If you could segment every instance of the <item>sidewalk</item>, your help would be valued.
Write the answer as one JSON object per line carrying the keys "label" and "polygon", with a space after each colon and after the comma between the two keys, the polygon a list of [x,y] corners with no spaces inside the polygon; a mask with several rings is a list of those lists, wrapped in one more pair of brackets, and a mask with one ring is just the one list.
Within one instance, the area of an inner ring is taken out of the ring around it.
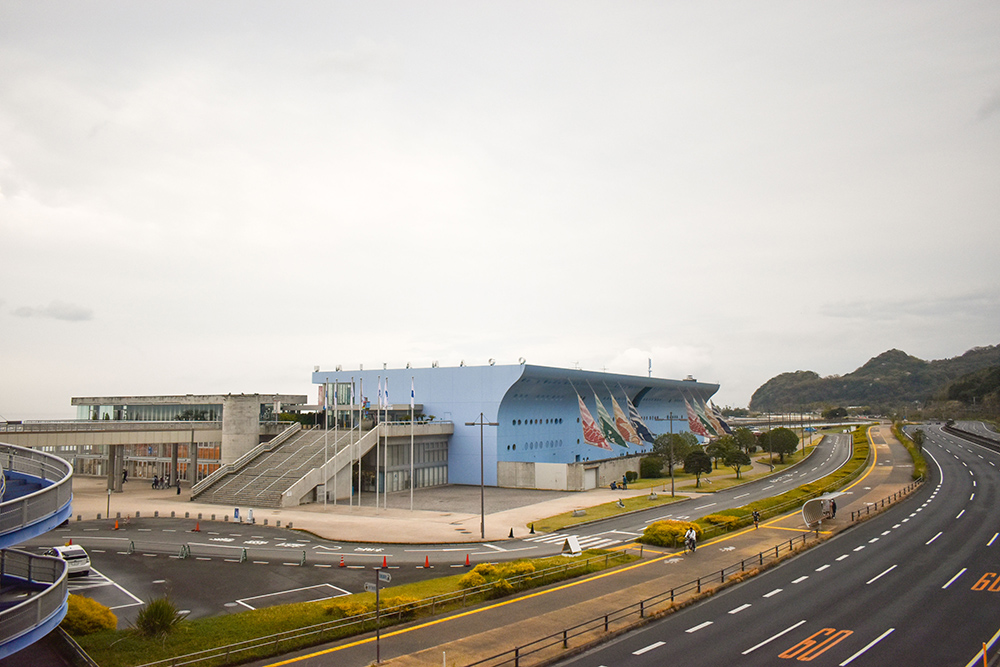
{"label": "sidewalk", "polygon": [[[414,490],[414,509],[410,510],[409,491],[388,494],[389,508],[375,508],[374,494],[366,493],[353,506],[342,500],[335,504],[312,504],[280,509],[239,507],[240,514],[245,519],[250,508],[257,523],[303,530],[329,540],[370,541],[374,532],[386,540],[398,543],[437,544],[481,541],[480,486],[450,486]],[[106,478],[73,478],[72,521],[121,516],[166,517],[189,517],[194,521],[233,521],[235,508],[190,500],[190,491],[188,487],[154,490],[148,480],[132,479],[123,485],[123,492],[108,495]],[[543,491],[486,487],[485,537],[487,541],[507,540],[512,529],[516,538],[529,536],[530,524],[545,518],[626,498],[648,495],[652,489],[660,493],[669,488],[670,480],[666,478],[655,488],[612,490],[606,487],[582,492]],[[701,489],[694,489],[694,481],[688,480],[675,486],[678,494],[693,497],[713,489],[703,476]],[[721,469],[708,476],[716,481],[734,478],[735,473]],[[756,463],[752,470],[741,471],[741,477],[766,471],[768,466]]]}
{"label": "sidewalk", "polygon": [[[815,531],[805,527],[799,511],[765,521],[759,529],[748,528],[702,543],[695,554],[688,556],[679,551],[643,548],[643,558],[635,563],[588,577],[488,603],[442,617],[389,628],[382,633],[381,652],[383,661],[389,660],[394,667],[429,667],[439,665],[465,665],[522,646],[568,627],[604,616],[658,593],[704,577],[703,592],[720,585],[719,571],[783,544],[811,533],[810,544],[815,542]],[[838,498],[837,518],[824,522],[820,533],[825,537],[851,526],[851,515],[911,485],[912,465],[907,451],[893,438],[887,425],[872,429],[876,463]],[[351,667],[371,664],[375,654],[374,637],[366,636],[283,656],[282,662],[302,658],[298,665],[322,665],[336,659],[337,664]],[[534,664],[563,653],[560,642],[555,647],[520,661],[522,665]],[[571,648],[609,636],[601,625],[588,636],[576,637],[570,644]],[[274,658],[254,664],[274,664]],[[633,553],[639,545],[626,545]],[[612,622],[609,633],[617,632]]]}

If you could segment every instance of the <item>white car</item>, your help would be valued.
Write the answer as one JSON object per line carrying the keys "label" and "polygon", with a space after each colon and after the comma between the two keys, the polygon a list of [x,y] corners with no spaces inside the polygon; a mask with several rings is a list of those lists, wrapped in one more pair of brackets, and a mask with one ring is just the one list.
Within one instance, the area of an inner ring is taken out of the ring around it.
{"label": "white car", "polygon": [[89,574],[91,564],[89,556],[83,547],[76,545],[54,546],[44,553],[47,556],[51,556],[63,559],[67,564],[67,572],[69,575],[80,574],[85,575]]}

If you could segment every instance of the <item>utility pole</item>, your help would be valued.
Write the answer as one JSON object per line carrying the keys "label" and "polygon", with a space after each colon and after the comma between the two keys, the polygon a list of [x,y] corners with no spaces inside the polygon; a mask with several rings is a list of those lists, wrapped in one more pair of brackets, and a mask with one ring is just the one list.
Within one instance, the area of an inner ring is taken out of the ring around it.
{"label": "utility pole", "polygon": [[485,506],[484,463],[484,428],[486,425],[493,426],[498,426],[498,422],[486,422],[482,411],[478,421],[466,422],[465,425],[470,426],[479,425],[480,427],[481,481],[481,539],[485,540]]}

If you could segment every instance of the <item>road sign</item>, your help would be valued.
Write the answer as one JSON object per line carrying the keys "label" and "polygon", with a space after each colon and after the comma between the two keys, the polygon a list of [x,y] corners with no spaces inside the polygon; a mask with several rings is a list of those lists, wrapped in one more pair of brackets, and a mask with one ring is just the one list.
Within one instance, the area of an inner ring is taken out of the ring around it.
{"label": "road sign", "polygon": [[379,571],[378,576],[379,581],[386,583],[389,583],[391,580],[391,575],[389,572]]}
{"label": "road sign", "polygon": [[377,587],[375,583],[368,582],[364,584],[365,588],[365,591],[371,593],[375,593]]}

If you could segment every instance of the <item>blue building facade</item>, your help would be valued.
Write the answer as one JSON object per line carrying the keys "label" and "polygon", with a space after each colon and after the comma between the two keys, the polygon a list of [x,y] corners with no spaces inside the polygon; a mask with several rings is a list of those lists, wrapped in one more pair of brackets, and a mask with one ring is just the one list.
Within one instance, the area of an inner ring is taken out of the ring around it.
{"label": "blue building facade", "polygon": [[[351,389],[374,407],[378,405],[378,387],[388,385],[388,402],[397,416],[409,406],[411,397],[426,418],[453,422],[455,428],[448,445],[448,483],[479,485],[481,460],[486,485],[498,485],[498,470],[509,464],[583,464],[648,452],[652,446],[647,442],[608,443],[609,449],[587,443],[580,406],[581,398],[589,414],[598,419],[602,409],[614,422],[616,405],[626,415],[631,403],[652,435],[688,431],[686,402],[705,404],[720,386],[691,380],[675,380],[522,364],[503,365],[389,369],[366,371],[314,371],[313,383],[323,385],[330,402],[335,390],[341,407],[350,403]],[[468,425],[481,420],[495,425]]]}

